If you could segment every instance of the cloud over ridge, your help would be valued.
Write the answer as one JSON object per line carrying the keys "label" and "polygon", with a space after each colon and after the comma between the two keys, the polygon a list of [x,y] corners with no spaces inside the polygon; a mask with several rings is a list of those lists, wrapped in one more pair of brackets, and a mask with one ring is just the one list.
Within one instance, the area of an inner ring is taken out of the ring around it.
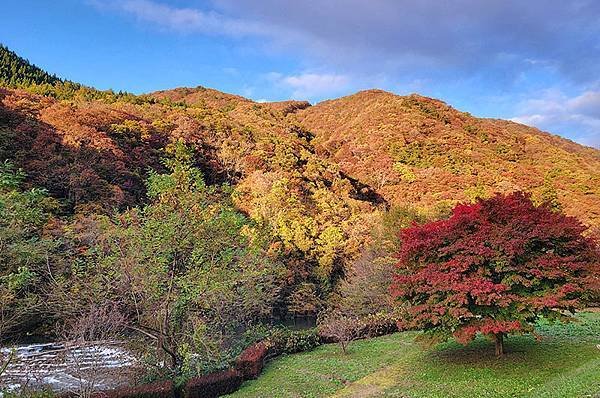
{"label": "cloud over ridge", "polygon": [[[450,1],[426,0],[417,1],[403,0],[309,0],[298,2],[275,0],[183,0],[175,2],[166,0],[90,0],[96,7],[114,10],[160,28],[186,34],[198,34],[257,41],[262,46],[302,60],[295,70],[274,70],[280,76],[267,80],[291,96],[316,101],[335,95],[344,94],[382,82],[386,89],[407,92],[415,81],[430,95],[449,96],[462,91],[461,104],[466,96],[504,98],[505,108],[499,113],[484,115],[509,118],[550,130],[567,131],[582,142],[600,145],[597,140],[599,115],[597,99],[600,66],[600,0],[529,0],[454,0]],[[556,86],[567,98],[549,100],[548,92]],[[534,110],[534,106],[553,107],[553,111]]]}

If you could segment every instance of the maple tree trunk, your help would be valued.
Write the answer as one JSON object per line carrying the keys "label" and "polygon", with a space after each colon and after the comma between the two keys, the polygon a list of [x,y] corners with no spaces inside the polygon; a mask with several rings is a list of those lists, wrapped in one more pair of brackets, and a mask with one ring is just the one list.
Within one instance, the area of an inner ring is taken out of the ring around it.
{"label": "maple tree trunk", "polygon": [[498,333],[494,335],[495,345],[495,352],[497,357],[502,357],[504,354],[504,334],[502,333]]}

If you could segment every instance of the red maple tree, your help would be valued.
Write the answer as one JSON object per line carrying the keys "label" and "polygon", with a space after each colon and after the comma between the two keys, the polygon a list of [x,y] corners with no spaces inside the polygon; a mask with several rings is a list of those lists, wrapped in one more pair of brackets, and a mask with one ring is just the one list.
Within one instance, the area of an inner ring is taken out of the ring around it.
{"label": "red maple tree", "polygon": [[455,207],[449,219],[410,227],[401,231],[402,247],[399,253],[398,271],[391,288],[394,297],[405,304],[405,316],[400,326],[421,329],[436,339],[446,339],[453,335],[460,343],[467,344],[479,333],[492,337],[496,344],[496,356],[504,355],[504,338],[507,334],[531,332],[537,319],[542,316],[552,320],[567,320],[599,286],[600,256],[596,243],[582,234],[586,228],[576,219],[554,211],[546,204],[535,206],[527,193],[513,193]]}

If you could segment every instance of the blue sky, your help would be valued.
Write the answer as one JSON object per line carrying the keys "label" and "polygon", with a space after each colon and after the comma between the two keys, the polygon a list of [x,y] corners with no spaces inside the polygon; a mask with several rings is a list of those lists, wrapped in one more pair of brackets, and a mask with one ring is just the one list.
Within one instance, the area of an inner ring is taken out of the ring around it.
{"label": "blue sky", "polygon": [[478,116],[512,119],[567,137],[583,144],[600,148],[600,0],[446,0],[300,0],[3,0],[0,42],[47,70],[66,78],[103,89],[125,90],[140,93],[182,86],[206,86],[260,100],[306,99],[314,102],[349,94],[365,88],[380,88],[400,94],[416,92],[441,99],[458,108]]}

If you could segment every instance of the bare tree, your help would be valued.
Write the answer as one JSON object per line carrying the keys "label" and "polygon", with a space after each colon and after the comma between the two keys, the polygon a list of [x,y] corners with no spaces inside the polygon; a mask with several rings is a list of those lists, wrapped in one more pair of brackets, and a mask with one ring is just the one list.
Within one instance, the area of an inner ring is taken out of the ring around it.
{"label": "bare tree", "polygon": [[319,319],[318,326],[319,334],[338,343],[344,354],[347,354],[347,350],[350,342],[358,338],[359,326],[359,319],[356,317],[344,314],[338,311],[333,311],[323,316]]}
{"label": "bare tree", "polygon": [[110,369],[103,369],[103,362],[102,347],[120,343],[116,340],[120,336],[126,324],[126,318],[113,306],[91,306],[87,312],[82,314],[71,322],[63,325],[60,333],[65,342],[64,356],[73,366],[73,375],[78,379],[78,385],[75,391],[70,391],[79,397],[84,398],[90,397],[98,388],[103,379],[109,376]]}

